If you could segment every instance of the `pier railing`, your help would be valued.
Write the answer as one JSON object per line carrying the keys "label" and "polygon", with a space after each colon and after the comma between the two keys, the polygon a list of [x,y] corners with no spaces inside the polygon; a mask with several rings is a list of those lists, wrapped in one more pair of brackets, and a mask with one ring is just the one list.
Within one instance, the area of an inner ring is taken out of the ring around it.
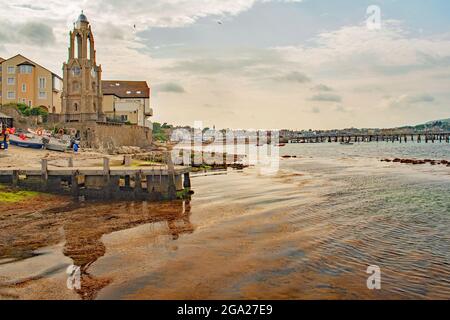
{"label": "pier railing", "polygon": [[397,133],[391,134],[382,134],[384,133],[376,134],[320,134],[308,136],[301,136],[288,139],[290,143],[321,143],[330,142],[328,143],[336,142],[346,143],[357,142],[391,142],[408,143],[406,142],[430,143],[441,142],[450,143],[450,132],[442,132],[438,133],[421,133],[401,134]]}

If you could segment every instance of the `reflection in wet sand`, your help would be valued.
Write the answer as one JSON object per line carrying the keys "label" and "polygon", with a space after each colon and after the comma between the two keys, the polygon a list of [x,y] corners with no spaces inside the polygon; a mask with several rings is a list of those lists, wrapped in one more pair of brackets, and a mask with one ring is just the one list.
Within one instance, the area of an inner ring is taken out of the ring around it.
{"label": "reflection in wet sand", "polygon": [[[0,241],[0,260],[4,265],[36,257],[38,249],[64,241],[63,254],[71,259],[73,263],[69,276],[68,283],[82,299],[95,299],[99,291],[105,287],[114,280],[109,277],[96,277],[89,272],[89,268],[100,258],[104,256],[107,250],[102,241],[102,236],[115,232],[132,228],[141,225],[164,222],[167,226],[167,232],[175,241],[181,234],[194,232],[194,228],[190,222],[190,201],[176,201],[164,203],[125,203],[103,204],[94,203],[78,204],[67,204],[65,208],[24,209],[9,216],[3,216],[1,223],[2,231]],[[0,281],[0,288],[14,288],[47,277],[51,272],[46,274],[5,282]],[[0,295],[6,298],[15,296],[0,291]]]}

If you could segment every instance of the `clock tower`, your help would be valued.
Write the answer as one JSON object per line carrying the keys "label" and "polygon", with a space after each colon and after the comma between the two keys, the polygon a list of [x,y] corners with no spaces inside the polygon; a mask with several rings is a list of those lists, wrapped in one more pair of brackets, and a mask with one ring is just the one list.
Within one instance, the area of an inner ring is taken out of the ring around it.
{"label": "clock tower", "polygon": [[74,29],[70,33],[70,46],[68,52],[68,61],[63,64],[63,82],[62,105],[62,121],[67,122],[77,122],[81,123],[90,122],[102,122],[106,120],[102,110],[103,98],[101,80],[102,68],[96,64],[96,54],[94,38],[91,27],[83,11],[74,25]]}

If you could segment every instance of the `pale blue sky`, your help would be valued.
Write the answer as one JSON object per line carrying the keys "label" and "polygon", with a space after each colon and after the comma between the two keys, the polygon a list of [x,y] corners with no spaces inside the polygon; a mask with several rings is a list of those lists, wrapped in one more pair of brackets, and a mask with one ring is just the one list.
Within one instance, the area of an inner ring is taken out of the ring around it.
{"label": "pale blue sky", "polygon": [[[102,64],[105,79],[147,80],[153,90],[152,102],[157,121],[191,125],[198,119],[210,126],[241,128],[292,128],[296,129],[394,126],[450,117],[450,2],[442,0],[383,0],[377,1],[355,0],[155,0],[40,1],[20,0],[0,0],[3,9],[0,13],[0,56],[5,58],[20,52],[58,73],[67,57],[67,33],[83,8],[94,29],[98,60]],[[366,10],[369,5],[379,5],[383,24],[381,30],[369,30],[366,25]]]}

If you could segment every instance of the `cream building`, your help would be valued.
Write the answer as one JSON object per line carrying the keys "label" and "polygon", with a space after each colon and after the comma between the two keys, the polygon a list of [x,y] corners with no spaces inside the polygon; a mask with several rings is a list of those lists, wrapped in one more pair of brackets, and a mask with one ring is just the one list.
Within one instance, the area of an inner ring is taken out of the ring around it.
{"label": "cream building", "polygon": [[0,103],[4,105],[11,103],[22,103],[34,107],[41,107],[46,109],[49,113],[58,114],[61,112],[61,99],[62,79],[52,72],[42,66],[19,54],[6,60],[0,58]]}
{"label": "cream building", "polygon": [[103,110],[106,115],[108,121],[126,123],[152,128],[152,124],[149,117],[153,116],[153,111],[150,105],[150,89],[146,81],[102,81],[103,103]]}

